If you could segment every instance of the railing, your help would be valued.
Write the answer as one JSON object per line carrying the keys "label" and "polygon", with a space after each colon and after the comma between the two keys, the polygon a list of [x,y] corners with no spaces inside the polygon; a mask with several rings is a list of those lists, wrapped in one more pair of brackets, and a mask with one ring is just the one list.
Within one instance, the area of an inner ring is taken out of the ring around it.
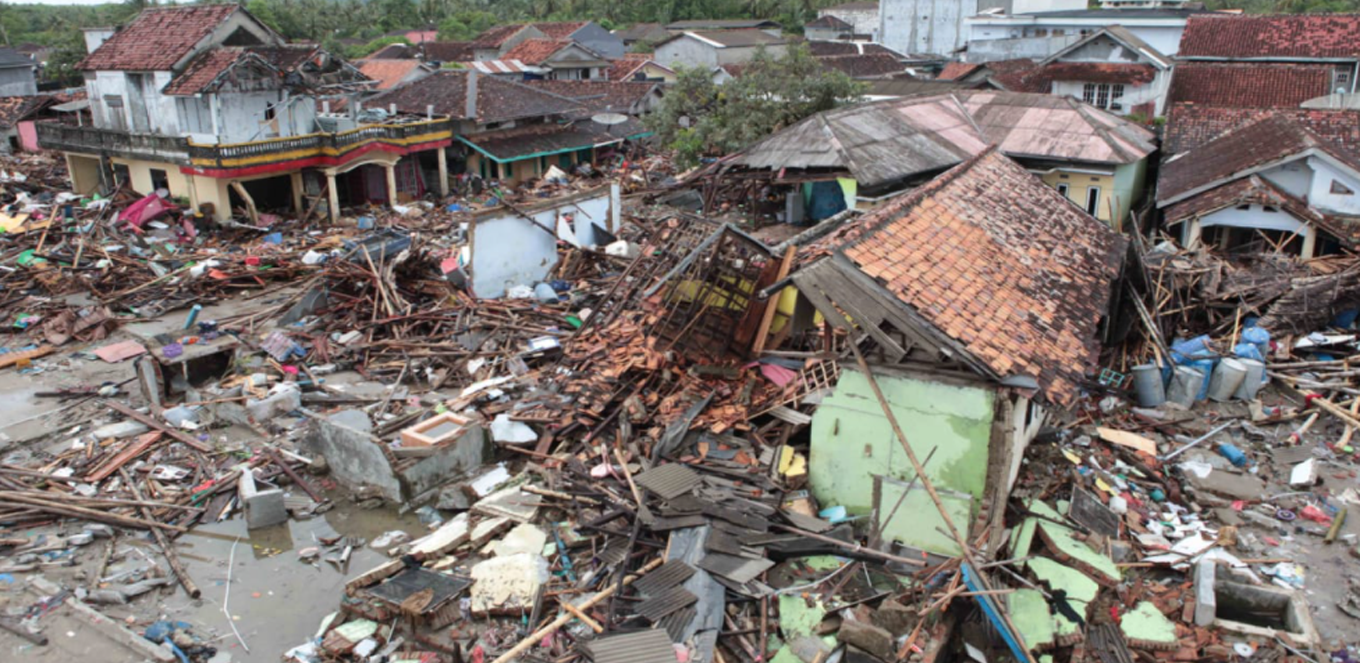
{"label": "railing", "polygon": [[187,164],[189,159],[189,144],[186,138],[132,133],[88,127],[80,127],[50,121],[36,123],[39,145],[45,149],[94,154],[110,154]]}
{"label": "railing", "polygon": [[405,124],[375,124],[335,133],[316,133],[300,136],[270,139],[245,143],[223,144],[188,144],[190,158],[194,165],[203,166],[232,167],[242,165],[247,161],[254,163],[268,162],[271,158],[290,159],[323,156],[343,161],[345,154],[369,143],[379,142],[402,146],[410,142],[412,138],[445,132],[450,139],[452,124],[446,120],[433,120]]}
{"label": "railing", "polygon": [[184,137],[155,136],[69,125],[57,122],[41,122],[37,124],[39,144],[46,149],[93,154],[109,154],[207,167],[230,168],[253,164],[321,156],[343,161],[346,154],[374,141],[403,147],[419,137],[443,134],[440,138],[452,138],[452,124],[446,120],[432,120],[405,124],[369,125],[337,133],[321,133],[232,144],[198,144]]}

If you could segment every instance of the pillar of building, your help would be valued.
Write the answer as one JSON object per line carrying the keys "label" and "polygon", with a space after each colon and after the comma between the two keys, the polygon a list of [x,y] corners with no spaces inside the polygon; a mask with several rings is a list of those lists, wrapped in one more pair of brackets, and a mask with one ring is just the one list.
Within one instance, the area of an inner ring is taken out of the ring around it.
{"label": "pillar of building", "polygon": [[448,196],[449,192],[447,156],[445,148],[440,147],[437,151],[438,175],[439,193],[442,198]]}
{"label": "pillar of building", "polygon": [[1300,257],[1306,259],[1313,258],[1316,250],[1316,239],[1317,233],[1315,227],[1309,227],[1301,231],[1307,233],[1303,238],[1302,249],[1301,247]]}
{"label": "pillar of building", "polygon": [[331,172],[326,172],[328,199],[328,207],[330,219],[333,223],[338,222],[340,209],[338,191],[336,180],[335,173]]}
{"label": "pillar of building", "polygon": [[301,171],[290,173],[290,178],[294,213],[300,216],[306,212],[304,200],[304,179]]}
{"label": "pillar of building", "polygon": [[395,169],[395,164],[384,164],[385,169],[388,200],[389,206],[397,205],[397,187]]}

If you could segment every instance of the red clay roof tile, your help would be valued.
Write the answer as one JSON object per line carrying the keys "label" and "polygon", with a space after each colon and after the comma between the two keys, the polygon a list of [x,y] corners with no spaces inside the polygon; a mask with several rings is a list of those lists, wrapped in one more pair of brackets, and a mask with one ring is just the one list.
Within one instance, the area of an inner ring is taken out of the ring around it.
{"label": "red clay roof tile", "polygon": [[1176,65],[1169,94],[1169,102],[1242,107],[1297,107],[1304,101],[1329,94],[1331,90],[1333,66],[1327,65],[1312,65],[1285,63],[1218,63],[1186,61]]}
{"label": "red clay roof tile", "polygon": [[519,60],[525,64],[535,66],[543,64],[554,54],[572,44],[572,40],[560,39],[527,39],[506,52],[501,59],[508,60]]}
{"label": "red clay roof tile", "polygon": [[1255,57],[1300,58],[1354,58],[1360,55],[1360,14],[1268,15],[1244,15],[1202,14],[1190,16],[1180,43],[1178,57],[1250,58]]}
{"label": "red clay roof tile", "polygon": [[129,24],[117,32],[79,63],[76,68],[83,70],[118,70],[163,71],[169,70],[220,24],[241,7],[235,4],[219,5],[195,5],[145,9]]}

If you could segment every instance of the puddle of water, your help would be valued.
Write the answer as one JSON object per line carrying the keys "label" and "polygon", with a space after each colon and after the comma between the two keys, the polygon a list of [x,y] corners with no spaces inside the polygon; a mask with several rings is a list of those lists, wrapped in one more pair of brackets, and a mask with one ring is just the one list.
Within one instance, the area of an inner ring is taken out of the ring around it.
{"label": "puddle of water", "polygon": [[[371,540],[386,531],[402,530],[416,538],[428,530],[413,515],[399,516],[394,509],[361,510],[355,507],[344,497],[336,493],[337,508],[305,522],[294,520],[279,526],[248,531],[242,518],[197,527],[176,541],[181,558],[203,595],[200,601],[191,600],[181,589],[161,601],[159,608],[170,618],[190,622],[204,638],[219,637],[215,645],[231,654],[234,661],[277,662],[282,653],[312,637],[325,616],[338,609],[346,581],[388,560],[386,556],[367,547],[354,550],[346,573],[322,559],[310,564],[298,560],[297,551],[317,544],[315,535],[332,532]],[[251,650],[245,652],[232,634],[222,607],[228,574],[227,563],[234,540],[237,544],[228,606],[237,627]]]}

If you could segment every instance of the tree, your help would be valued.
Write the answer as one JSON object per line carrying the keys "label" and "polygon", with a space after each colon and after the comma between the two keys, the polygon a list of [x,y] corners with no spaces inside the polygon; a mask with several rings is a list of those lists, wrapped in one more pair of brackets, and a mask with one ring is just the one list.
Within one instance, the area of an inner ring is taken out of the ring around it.
{"label": "tree", "polygon": [[246,6],[246,10],[257,19],[276,32],[283,32],[279,20],[274,11],[272,4],[269,0],[249,0]]}
{"label": "tree", "polygon": [[790,47],[785,55],[776,58],[761,48],[739,75],[719,88],[712,80],[712,73],[705,69],[681,69],[675,86],[668,91],[659,109],[644,121],[661,141],[676,152],[677,165],[683,168],[694,165],[703,155],[731,153],[813,114],[858,101],[863,94],[864,85],[841,72],[824,68],[805,45],[800,43]]}
{"label": "tree", "polygon": [[402,36],[385,36],[371,40],[365,44],[353,47],[347,51],[346,57],[353,59],[362,58],[372,54],[386,46],[394,44],[403,44],[410,45],[411,42],[406,38]]}
{"label": "tree", "polygon": [[442,41],[466,41],[474,38],[486,30],[499,24],[501,20],[495,14],[484,11],[466,11],[456,13],[448,17],[438,25],[438,38]]}

